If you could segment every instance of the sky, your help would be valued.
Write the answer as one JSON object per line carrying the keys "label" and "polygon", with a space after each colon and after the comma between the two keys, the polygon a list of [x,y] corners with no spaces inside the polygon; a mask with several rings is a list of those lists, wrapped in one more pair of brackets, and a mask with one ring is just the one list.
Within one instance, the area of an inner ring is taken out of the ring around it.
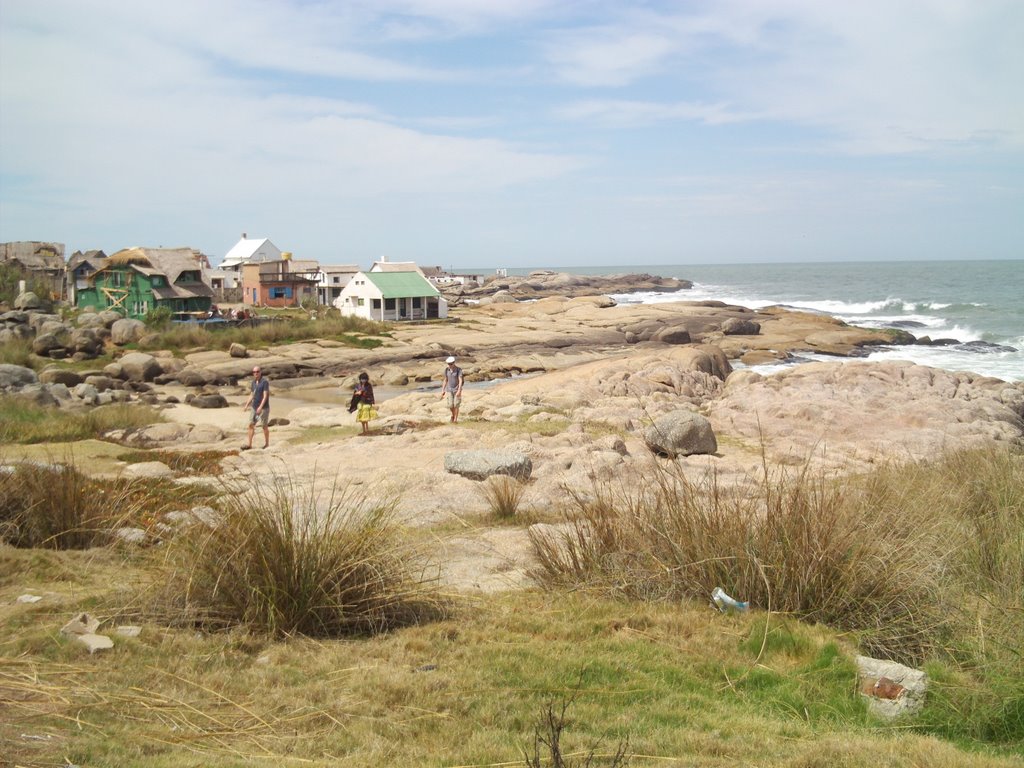
{"label": "sky", "polygon": [[297,258],[366,266],[380,257],[454,269],[824,261],[1024,258],[1024,2],[1013,0],[726,0],[659,2],[546,0],[0,0],[0,241],[55,240],[74,250],[188,246],[220,260],[242,235],[265,237]]}

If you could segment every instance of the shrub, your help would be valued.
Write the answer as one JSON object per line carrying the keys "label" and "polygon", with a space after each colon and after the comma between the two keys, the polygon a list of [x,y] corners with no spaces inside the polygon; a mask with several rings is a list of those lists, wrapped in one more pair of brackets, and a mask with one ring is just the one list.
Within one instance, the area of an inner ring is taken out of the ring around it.
{"label": "shrub", "polygon": [[668,468],[658,464],[645,491],[599,488],[591,495],[572,491],[576,513],[570,533],[560,542],[536,534],[532,537],[546,577],[549,581],[596,583],[630,598],[677,600],[683,598],[706,600],[716,586],[756,607],[790,613],[842,629],[862,631],[867,651],[910,660],[920,659],[936,627],[943,622],[937,582],[946,561],[939,528],[924,515],[852,503],[854,495],[847,487],[805,470],[796,475],[763,476],[755,496],[725,491],[712,472],[696,482],[687,479],[677,463]]}
{"label": "shrub", "polygon": [[169,328],[173,314],[170,308],[165,306],[159,306],[147,312],[143,319],[144,324],[149,328],[154,330]]}
{"label": "shrub", "polygon": [[493,475],[479,486],[481,494],[488,504],[492,513],[498,518],[507,519],[515,516],[523,499],[526,485],[516,478],[506,475]]}
{"label": "shrub", "polygon": [[[595,764],[596,755],[594,750],[589,750],[580,761],[574,761],[563,751],[562,736],[568,725],[568,709],[575,701],[580,692],[578,687],[569,698],[563,699],[559,707],[553,702],[549,702],[544,706],[534,730],[533,748],[524,750],[526,768],[543,768],[547,766],[554,768],[588,768]],[[611,768],[623,768],[629,764],[628,740],[619,744],[607,765]]]}
{"label": "shrub", "polygon": [[375,503],[345,488],[322,493],[312,486],[300,488],[281,480],[271,485],[260,485],[227,496],[219,523],[214,528],[194,528],[171,547],[169,585],[172,604],[181,596],[176,613],[181,620],[211,629],[243,626],[252,631],[274,635],[332,636],[376,632],[444,613],[444,603],[433,589],[424,561],[400,537],[392,520],[393,502]]}
{"label": "shrub", "polygon": [[[46,463],[24,462],[4,467],[0,474],[0,540],[15,547],[58,549],[83,549],[111,543],[114,529],[127,525],[145,525],[160,508],[157,498],[161,486],[150,481],[103,481],[91,479],[79,472],[73,463]],[[181,492],[166,497],[180,504]]]}

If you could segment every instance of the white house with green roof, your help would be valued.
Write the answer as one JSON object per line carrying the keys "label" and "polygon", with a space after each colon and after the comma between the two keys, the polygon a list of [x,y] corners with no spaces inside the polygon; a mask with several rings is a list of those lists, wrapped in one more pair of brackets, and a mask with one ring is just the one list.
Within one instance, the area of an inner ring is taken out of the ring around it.
{"label": "white house with green roof", "polygon": [[395,321],[446,318],[448,314],[448,304],[437,289],[417,271],[398,271],[392,272],[376,271],[372,272],[358,272],[352,277],[333,303],[344,316],[357,316],[378,321]]}

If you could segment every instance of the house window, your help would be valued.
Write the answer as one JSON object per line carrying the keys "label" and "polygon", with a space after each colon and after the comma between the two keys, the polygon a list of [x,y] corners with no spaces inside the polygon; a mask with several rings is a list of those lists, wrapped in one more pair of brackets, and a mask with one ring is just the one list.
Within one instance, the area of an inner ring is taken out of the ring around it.
{"label": "house window", "polygon": [[384,301],[384,306],[385,310],[393,311],[396,307],[395,300],[394,298],[386,298]]}
{"label": "house window", "polygon": [[292,288],[289,286],[274,286],[269,289],[269,297],[272,299],[288,299],[292,297]]}
{"label": "house window", "polygon": [[153,275],[151,278],[151,283],[153,288],[163,287],[164,283],[164,277],[157,275]]}
{"label": "house window", "polygon": [[335,284],[339,284],[340,282],[340,277],[336,276],[334,276],[332,282]]}
{"label": "house window", "polygon": [[357,305],[362,308],[365,304],[365,300],[361,297],[357,299]]}
{"label": "house window", "polygon": [[381,300],[379,299],[372,299],[372,308],[378,310],[381,308]]}
{"label": "house window", "polygon": [[422,309],[422,297],[412,297],[412,305],[413,309]]}
{"label": "house window", "polygon": [[110,284],[113,286],[119,287],[124,285],[124,276],[122,272],[116,271],[111,274]]}

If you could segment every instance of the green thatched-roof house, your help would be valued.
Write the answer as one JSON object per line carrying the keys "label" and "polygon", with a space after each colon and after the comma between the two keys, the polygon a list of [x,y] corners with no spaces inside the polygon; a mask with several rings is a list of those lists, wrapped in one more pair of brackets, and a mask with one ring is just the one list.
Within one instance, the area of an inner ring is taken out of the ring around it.
{"label": "green thatched-roof house", "polygon": [[77,303],[79,307],[94,306],[97,310],[110,309],[123,313],[126,317],[141,318],[154,309],[165,307],[176,315],[200,315],[209,312],[213,301],[213,289],[203,281],[200,255],[188,248],[171,249],[135,248],[121,250],[108,258],[104,266],[88,276],[88,285],[78,291]]}

